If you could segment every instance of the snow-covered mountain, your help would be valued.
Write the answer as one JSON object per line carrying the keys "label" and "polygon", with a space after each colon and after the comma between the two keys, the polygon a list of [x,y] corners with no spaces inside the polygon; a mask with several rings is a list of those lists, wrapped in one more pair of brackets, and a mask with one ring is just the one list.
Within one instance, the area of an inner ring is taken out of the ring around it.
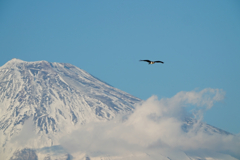
{"label": "snow-covered mountain", "polygon": [[141,100],[109,85],[103,82],[84,71],[70,64],[62,63],[50,63],[45,61],[27,62],[17,59],[12,59],[0,68],[0,128],[2,132],[1,139],[1,145],[4,149],[11,148],[10,140],[15,136],[18,135],[27,119],[33,119],[35,128],[35,132],[38,136],[38,141],[34,142],[34,147],[41,148],[41,147],[58,145],[58,136],[72,130],[75,125],[84,124],[93,121],[106,121],[114,118],[117,114],[130,112],[134,109],[133,105]]}
{"label": "snow-covered mountain", "polygon": [[[136,152],[125,155],[120,155],[112,156],[101,154],[90,157],[85,152],[73,155],[66,150],[60,141],[62,141],[63,137],[69,134],[75,136],[73,133],[75,129],[87,125],[92,122],[99,123],[108,122],[119,115],[128,115],[134,112],[135,105],[142,102],[140,99],[113,87],[82,70],[70,64],[64,63],[52,63],[45,61],[28,62],[17,59],[12,59],[0,68],[0,159],[9,160],[25,159],[42,160],[59,159],[66,160],[76,159],[89,160],[87,159],[106,160],[135,159],[158,159],[169,160],[172,155],[169,158],[167,150],[164,155],[158,152]],[[232,135],[229,133],[204,123],[200,123],[199,127],[194,131],[199,132],[205,132],[210,135]],[[183,132],[189,132],[198,121],[186,117],[183,121],[181,128]],[[184,152],[174,151],[174,154],[184,158],[179,159],[200,159],[201,156],[191,155]],[[80,136],[79,132],[75,132]],[[88,128],[88,132],[91,133]]]}

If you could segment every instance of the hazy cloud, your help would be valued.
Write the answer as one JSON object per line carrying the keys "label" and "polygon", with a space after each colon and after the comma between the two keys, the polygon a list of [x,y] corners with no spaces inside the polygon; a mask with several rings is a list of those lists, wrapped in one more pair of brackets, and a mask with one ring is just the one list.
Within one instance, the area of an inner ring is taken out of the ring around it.
{"label": "hazy cloud", "polygon": [[[181,92],[177,93],[173,98],[164,98],[159,101],[155,95],[151,97],[142,103],[137,105],[135,111],[126,120],[122,120],[121,116],[111,121],[105,122],[91,123],[81,127],[73,132],[68,136],[62,138],[61,143],[69,152],[84,152],[91,156],[108,155],[120,155],[138,152],[150,153],[154,151],[161,153],[162,151],[166,152],[166,149],[173,153],[172,156],[180,151],[184,151],[186,153],[196,155],[201,151],[208,155],[215,153],[217,157],[222,153],[231,155],[240,158],[240,140],[239,136],[215,134],[207,134],[201,127],[201,120],[205,111],[211,108],[216,101],[223,100],[225,94],[222,90],[209,88],[201,91]],[[181,128],[184,124],[184,119],[189,113],[186,112],[186,107],[191,107],[194,105],[193,114],[198,121],[186,132]]]}
{"label": "hazy cloud", "polygon": [[35,128],[32,118],[28,118],[24,123],[24,124],[20,132],[11,139],[11,143],[16,143],[14,144],[22,147],[23,147],[28,144],[29,140],[35,139],[36,135],[34,131]]}

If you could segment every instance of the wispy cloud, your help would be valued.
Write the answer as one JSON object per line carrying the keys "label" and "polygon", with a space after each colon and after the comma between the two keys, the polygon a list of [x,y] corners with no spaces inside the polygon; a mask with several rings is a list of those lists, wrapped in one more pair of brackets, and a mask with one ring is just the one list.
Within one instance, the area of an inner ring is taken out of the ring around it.
{"label": "wispy cloud", "polygon": [[[62,138],[61,143],[69,152],[84,152],[91,156],[108,155],[124,155],[136,152],[150,153],[151,152],[156,151],[160,153],[167,149],[175,152],[179,151],[193,155],[197,155],[200,151],[205,153],[203,155],[209,156],[210,153],[216,153],[216,156],[223,153],[240,158],[240,140],[239,136],[219,134],[209,134],[204,129],[200,129],[202,125],[201,121],[204,112],[212,107],[214,103],[223,99],[225,94],[223,90],[207,88],[201,91],[181,92],[177,93],[173,98],[165,98],[158,100],[156,96],[152,96],[147,100],[137,105],[135,111],[127,119],[123,120],[119,117],[112,121],[105,122],[91,123],[81,127],[67,136]],[[198,121],[186,132],[181,128],[185,123],[184,119],[187,116],[186,107],[194,106],[193,114]]]}
{"label": "wispy cloud", "polygon": [[21,147],[23,147],[28,144],[29,141],[34,139],[36,136],[35,132],[34,131],[35,128],[32,118],[28,118],[24,123],[22,130],[16,135],[11,139],[11,143],[13,143],[18,146]]}

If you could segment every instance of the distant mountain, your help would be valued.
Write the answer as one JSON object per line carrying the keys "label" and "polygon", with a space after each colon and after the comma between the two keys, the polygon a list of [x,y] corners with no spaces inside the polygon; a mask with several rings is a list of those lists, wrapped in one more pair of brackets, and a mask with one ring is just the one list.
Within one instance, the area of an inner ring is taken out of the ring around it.
{"label": "distant mountain", "polygon": [[[82,159],[86,160],[95,159],[103,160],[136,159],[154,159],[154,157],[165,160],[171,159],[158,153],[142,153],[124,156],[112,156],[91,157],[84,153],[79,153],[79,157],[73,157],[59,142],[62,136],[66,135],[74,131],[77,126],[86,125],[91,122],[100,122],[109,121],[122,114],[130,114],[135,110],[134,105],[142,101],[140,99],[113,87],[71,64],[63,63],[52,63],[45,61],[28,62],[17,59],[12,59],[0,68],[0,159],[3,158],[7,160],[18,160],[22,159],[27,160],[46,160],[57,159],[61,160]],[[230,133],[209,125],[202,123],[198,129],[211,134],[220,134],[229,135]],[[187,133],[197,121],[191,118],[185,118],[182,130]],[[190,156],[184,155],[188,159],[199,159]]]}
{"label": "distant mountain", "polygon": [[17,59],[12,59],[0,68],[0,129],[3,133],[3,137],[1,137],[1,145],[7,154],[8,147],[13,153],[14,147],[9,143],[11,139],[19,133],[27,119],[33,119],[35,128],[35,132],[38,136],[38,140],[35,143],[34,147],[41,148],[41,147],[58,145],[58,136],[74,129],[74,125],[83,124],[93,121],[106,121],[112,119],[118,114],[123,113],[132,112],[134,108],[133,105],[141,100],[109,85],[92,76],[88,73],[70,64],[64,63],[50,63],[45,61],[27,62]]}

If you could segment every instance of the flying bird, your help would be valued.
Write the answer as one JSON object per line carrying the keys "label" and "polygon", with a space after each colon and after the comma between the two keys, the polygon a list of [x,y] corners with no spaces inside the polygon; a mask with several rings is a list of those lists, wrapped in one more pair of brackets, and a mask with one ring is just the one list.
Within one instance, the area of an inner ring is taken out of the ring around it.
{"label": "flying bird", "polygon": [[148,64],[161,63],[163,64],[165,62],[161,61],[155,61],[145,60],[141,60],[139,61],[144,61],[150,63]]}

